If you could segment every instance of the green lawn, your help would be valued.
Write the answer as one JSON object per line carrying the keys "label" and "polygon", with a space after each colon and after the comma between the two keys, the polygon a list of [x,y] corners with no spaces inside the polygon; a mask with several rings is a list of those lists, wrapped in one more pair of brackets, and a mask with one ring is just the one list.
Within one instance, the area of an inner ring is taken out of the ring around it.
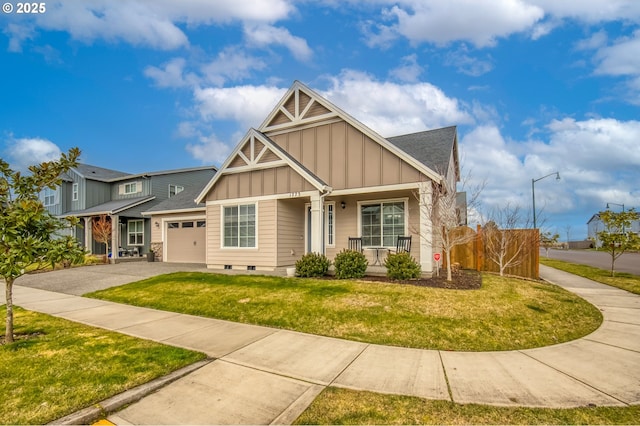
{"label": "green lawn", "polygon": [[640,276],[627,273],[616,272],[615,277],[611,277],[610,271],[585,265],[572,263],[554,259],[544,258],[540,257],[540,263],[548,266],[568,272],[599,282],[625,290],[636,294],[640,294]]}
{"label": "green lawn", "polygon": [[446,401],[435,401],[406,396],[386,395],[369,392],[348,390],[337,388],[327,388],[293,424],[457,424],[521,425],[542,424],[560,425],[605,424],[637,424],[640,417],[640,406],[620,407],[589,407],[566,409],[551,409],[516,407],[499,407],[471,404],[462,405]]}
{"label": "green lawn", "polygon": [[89,297],[195,315],[274,327],[364,342],[427,349],[482,351],[511,350],[545,346],[575,339],[593,332],[603,321],[600,312],[584,300],[554,285],[487,274],[483,276],[483,287],[479,290],[451,290],[350,280],[327,280],[258,276],[245,276],[204,273],[173,273],[89,294]]}
{"label": "green lawn", "polygon": [[[146,382],[204,358],[204,354],[159,344],[21,309],[15,307],[15,331],[17,338],[16,343],[0,346],[0,424],[41,424],[49,422],[91,405],[123,391]],[[6,313],[5,307],[0,307],[0,314],[3,319]]]}

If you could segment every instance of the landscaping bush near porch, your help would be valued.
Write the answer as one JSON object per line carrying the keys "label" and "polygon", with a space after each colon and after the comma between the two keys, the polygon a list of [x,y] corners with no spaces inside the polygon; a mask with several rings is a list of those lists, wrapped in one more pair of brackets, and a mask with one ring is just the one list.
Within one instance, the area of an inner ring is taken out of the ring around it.
{"label": "landscaping bush near porch", "polygon": [[244,276],[207,273],[173,273],[89,294],[91,297],[171,311],[280,328],[371,343],[430,349],[480,351],[522,349],[550,345],[579,338],[595,330],[603,320],[600,312],[584,300],[554,285],[488,274],[483,276],[482,288],[475,290],[452,290],[409,285],[351,280],[289,278],[266,276]]}

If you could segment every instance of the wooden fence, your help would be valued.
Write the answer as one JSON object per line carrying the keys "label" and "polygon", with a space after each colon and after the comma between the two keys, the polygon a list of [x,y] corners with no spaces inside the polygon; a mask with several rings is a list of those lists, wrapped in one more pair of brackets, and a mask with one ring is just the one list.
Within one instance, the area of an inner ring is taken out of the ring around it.
{"label": "wooden fence", "polygon": [[[534,279],[539,279],[539,233],[537,229],[511,229],[499,231],[507,234],[505,240],[509,242],[505,250],[505,258],[510,258],[520,249],[514,265],[503,270],[505,274]],[[479,225],[476,231],[468,227],[461,227],[453,231],[467,236],[470,242],[453,247],[451,254],[451,260],[453,264],[459,264],[462,269],[474,269],[480,271],[499,272],[499,267],[487,246],[487,240],[492,235]]]}

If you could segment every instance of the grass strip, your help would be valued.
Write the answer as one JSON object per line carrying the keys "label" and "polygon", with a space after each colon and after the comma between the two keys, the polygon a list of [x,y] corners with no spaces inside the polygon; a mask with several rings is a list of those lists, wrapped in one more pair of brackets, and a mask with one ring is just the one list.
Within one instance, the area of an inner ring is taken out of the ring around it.
{"label": "grass strip", "polygon": [[[12,344],[0,346],[0,393],[2,400],[0,407],[0,424],[43,424],[54,420],[192,363],[205,358],[204,354],[139,339],[50,316],[15,307],[16,341]],[[0,314],[4,317],[6,309],[1,307]]]}
{"label": "grass strip", "polygon": [[494,351],[523,349],[551,345],[579,338],[592,332],[601,324],[602,316],[596,308],[582,299],[558,286],[488,274],[483,276],[483,287],[478,290],[452,290],[365,281],[290,278],[267,276],[247,276],[183,272],[159,276],[133,283],[88,294],[89,297],[170,311],[292,330],[370,343],[428,349],[472,351]]}
{"label": "grass strip", "polygon": [[458,404],[447,401],[436,401],[407,396],[388,395],[330,387],[324,390],[293,424],[382,424],[386,425],[403,424],[431,424],[466,425],[470,424],[515,425],[548,424],[552,425],[621,424],[637,424],[640,417],[640,406],[616,407],[587,407],[564,409],[530,408],[526,407],[501,407],[472,404]]}
{"label": "grass strip", "polygon": [[572,263],[555,259],[541,258],[540,263],[544,265],[568,272],[573,274],[628,291],[635,294],[640,294],[640,276],[628,273],[618,272],[612,278],[610,271],[586,265]]}

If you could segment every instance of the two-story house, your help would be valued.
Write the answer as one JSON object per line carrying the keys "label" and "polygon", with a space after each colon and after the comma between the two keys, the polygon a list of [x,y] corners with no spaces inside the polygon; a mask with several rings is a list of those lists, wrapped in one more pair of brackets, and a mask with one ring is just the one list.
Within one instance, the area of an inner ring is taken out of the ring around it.
{"label": "two-story house", "polygon": [[187,189],[200,188],[214,176],[216,168],[211,166],[131,174],[86,164],[79,164],[63,176],[63,183],[53,190],[46,188],[40,195],[44,205],[55,216],[75,216],[81,219],[81,226],[69,231],[74,234],[82,246],[93,254],[105,254],[105,245],[96,242],[92,235],[92,221],[105,214],[110,219],[112,230],[111,247],[119,248],[110,254],[113,259],[126,255],[142,255],[149,252],[151,239],[151,220],[141,213]]}

